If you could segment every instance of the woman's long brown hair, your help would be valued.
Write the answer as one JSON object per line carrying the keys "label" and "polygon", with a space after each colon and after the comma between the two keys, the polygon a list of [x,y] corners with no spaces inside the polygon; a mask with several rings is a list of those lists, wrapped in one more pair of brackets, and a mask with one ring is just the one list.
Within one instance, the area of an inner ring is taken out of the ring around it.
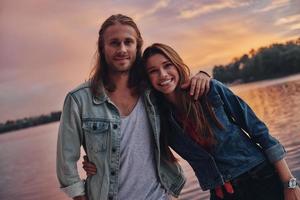
{"label": "woman's long brown hair", "polygon": [[[148,59],[152,56],[156,54],[160,54],[166,57],[176,68],[179,74],[179,82],[176,88],[176,92],[179,96],[179,100],[182,106],[182,110],[184,114],[183,128],[186,129],[185,122],[189,122],[192,124],[196,134],[191,133],[187,132],[192,138],[197,143],[204,140],[212,147],[216,142],[212,129],[208,120],[206,116],[212,119],[218,128],[224,129],[222,125],[218,120],[212,109],[212,107],[206,97],[207,96],[203,96],[200,101],[196,101],[189,95],[188,91],[180,89],[180,86],[185,83],[189,80],[190,72],[189,68],[183,61],[174,49],[164,44],[158,43],[154,43],[154,44],[146,48],[143,54],[142,60],[143,60],[144,69],[143,73],[146,73],[146,63]],[[164,106],[159,106],[161,121],[161,141],[162,151],[168,154],[171,161],[176,161],[176,159],[168,147],[168,139],[167,135],[168,127],[168,123],[166,118],[166,111]],[[161,99],[163,95],[158,92],[157,98]],[[208,115],[204,114],[208,111]]]}

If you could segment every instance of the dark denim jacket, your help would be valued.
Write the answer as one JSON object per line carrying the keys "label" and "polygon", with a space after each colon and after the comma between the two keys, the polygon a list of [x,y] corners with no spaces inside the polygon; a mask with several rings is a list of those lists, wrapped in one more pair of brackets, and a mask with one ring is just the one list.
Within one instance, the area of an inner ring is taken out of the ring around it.
{"label": "dark denim jacket", "polygon": [[254,113],[246,103],[232,92],[224,85],[216,80],[211,80],[210,90],[207,95],[208,99],[212,105],[217,118],[222,124],[225,130],[219,130],[213,122],[209,120],[215,136],[217,143],[209,153],[199,145],[194,142],[183,130],[176,121],[170,108],[168,115],[168,120],[171,126],[171,130],[168,134],[169,145],[182,157],[189,163],[194,170],[201,187],[203,190],[212,189],[219,185],[221,185],[225,182],[233,179],[254,167],[267,159],[272,163],[282,159],[285,155],[285,151],[282,145],[274,138],[270,135],[267,127]]}

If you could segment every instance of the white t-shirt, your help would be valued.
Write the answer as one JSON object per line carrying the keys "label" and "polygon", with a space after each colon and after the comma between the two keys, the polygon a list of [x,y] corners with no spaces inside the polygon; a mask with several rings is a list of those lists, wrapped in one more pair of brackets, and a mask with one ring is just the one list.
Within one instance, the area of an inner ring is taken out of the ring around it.
{"label": "white t-shirt", "polygon": [[154,153],[154,141],[152,132],[147,115],[145,105],[140,97],[132,112],[127,116],[121,118],[121,125],[120,170],[119,179],[118,200],[167,200],[169,198],[161,184],[158,178]]}

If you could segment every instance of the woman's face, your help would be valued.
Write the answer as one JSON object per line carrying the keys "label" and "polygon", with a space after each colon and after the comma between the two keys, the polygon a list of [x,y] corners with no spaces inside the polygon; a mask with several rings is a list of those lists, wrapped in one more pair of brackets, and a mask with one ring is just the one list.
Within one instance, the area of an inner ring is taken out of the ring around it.
{"label": "woman's face", "polygon": [[179,74],[177,69],[164,55],[160,54],[154,54],[147,59],[146,66],[146,70],[149,77],[151,83],[154,88],[160,92],[166,95],[170,94],[174,92],[179,82]]}

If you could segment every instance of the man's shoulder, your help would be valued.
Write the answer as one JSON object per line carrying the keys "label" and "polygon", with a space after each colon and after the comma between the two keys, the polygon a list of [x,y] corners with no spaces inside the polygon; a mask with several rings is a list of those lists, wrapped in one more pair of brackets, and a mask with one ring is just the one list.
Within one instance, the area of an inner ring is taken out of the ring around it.
{"label": "man's shoulder", "polygon": [[91,87],[90,81],[85,81],[87,82],[82,83],[73,89],[69,92],[71,95],[77,95],[82,92],[88,92],[90,91],[90,87]]}

